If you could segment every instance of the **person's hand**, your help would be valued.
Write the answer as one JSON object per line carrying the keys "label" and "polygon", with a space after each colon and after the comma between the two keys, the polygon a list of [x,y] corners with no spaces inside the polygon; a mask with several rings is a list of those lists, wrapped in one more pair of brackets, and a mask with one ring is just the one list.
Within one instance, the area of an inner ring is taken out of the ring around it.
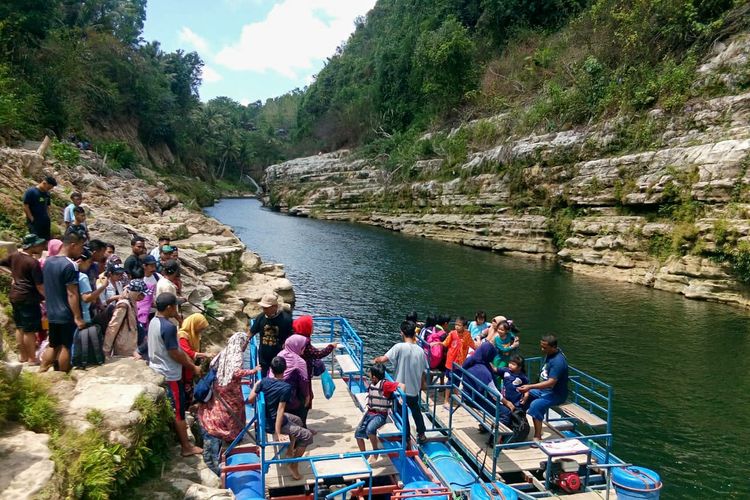
{"label": "person's hand", "polygon": [[524,394],[531,390],[531,387],[528,385],[523,385],[519,387],[518,386],[517,391],[520,393]]}
{"label": "person's hand", "polygon": [[520,401],[521,405],[525,405],[528,399],[529,395],[529,393],[524,393]]}
{"label": "person's hand", "polygon": [[340,344],[338,342],[334,342],[328,345],[331,346],[332,346],[333,350],[339,349],[338,348]]}
{"label": "person's hand", "polygon": [[84,318],[78,317],[80,318],[75,318],[75,323],[79,330],[86,328],[86,322],[82,319]]}
{"label": "person's hand", "polygon": [[203,353],[197,352],[199,353],[195,353],[194,358],[196,361],[209,358],[209,356],[207,353]]}

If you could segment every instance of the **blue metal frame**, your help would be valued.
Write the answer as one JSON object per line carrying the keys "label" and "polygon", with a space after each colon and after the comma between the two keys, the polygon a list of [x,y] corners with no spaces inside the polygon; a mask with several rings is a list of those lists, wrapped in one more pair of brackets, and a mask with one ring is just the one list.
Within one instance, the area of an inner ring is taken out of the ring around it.
{"label": "blue metal frame", "polygon": [[[266,432],[265,399],[262,393],[258,395],[255,405],[246,405],[248,415],[247,424],[240,434],[224,453],[225,457],[236,447],[246,433],[254,428],[256,444],[260,451],[261,490],[266,491],[265,477],[271,465],[301,462],[310,462],[315,476],[323,478],[328,476],[318,476],[314,466],[315,461],[336,460],[350,458],[360,458],[366,463],[368,456],[399,454],[402,459],[400,463],[405,463],[407,449],[406,434],[403,428],[403,421],[408,425],[408,410],[404,393],[399,389],[393,397],[400,403],[401,415],[392,414],[393,420],[401,435],[400,446],[393,448],[381,448],[377,451],[353,452],[319,455],[309,455],[297,458],[280,458],[280,454],[289,444],[285,441],[268,441]],[[356,373],[347,375],[347,387],[352,394],[363,392],[366,388],[363,364],[364,351],[362,341],[354,329],[345,318],[333,316],[314,317],[314,330],[318,331],[311,336],[311,342],[331,343],[338,342],[343,350],[352,357],[358,369]],[[245,359],[245,366],[257,366],[258,346],[258,336],[255,336],[250,343]],[[266,458],[265,449],[270,446],[279,447],[271,459]],[[316,480],[314,499],[318,499],[318,481]],[[370,486],[372,486],[372,471],[370,470]],[[260,372],[256,377],[260,380]],[[353,490],[353,484],[348,488]],[[332,495],[338,495],[342,490]],[[248,416],[252,411],[252,417]]]}

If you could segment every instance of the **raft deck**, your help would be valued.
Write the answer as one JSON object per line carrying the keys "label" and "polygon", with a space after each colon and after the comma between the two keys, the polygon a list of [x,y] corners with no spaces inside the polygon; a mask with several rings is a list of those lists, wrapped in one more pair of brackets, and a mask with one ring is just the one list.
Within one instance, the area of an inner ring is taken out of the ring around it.
{"label": "raft deck", "polygon": [[[307,423],[309,428],[317,432],[311,445],[302,457],[311,457],[359,451],[354,434],[363,414],[348,389],[345,381],[339,378],[333,378],[336,388],[332,399],[325,399],[320,379],[315,377],[312,382],[314,395],[312,408],[309,413]],[[302,462],[299,467],[300,474],[304,477],[300,480],[293,479],[287,465],[283,464],[271,464],[266,477],[266,488],[270,490],[285,487],[315,484],[310,462]],[[397,471],[388,457],[380,457],[372,467],[373,477],[397,475]],[[345,460],[317,462],[319,472],[322,466],[326,468],[326,474],[335,474],[340,470],[342,476],[352,469],[352,464]],[[265,449],[267,460],[272,459],[276,447],[270,446]],[[362,478],[368,476],[361,474],[346,475],[346,479]],[[369,452],[371,446],[368,439],[366,443]]]}

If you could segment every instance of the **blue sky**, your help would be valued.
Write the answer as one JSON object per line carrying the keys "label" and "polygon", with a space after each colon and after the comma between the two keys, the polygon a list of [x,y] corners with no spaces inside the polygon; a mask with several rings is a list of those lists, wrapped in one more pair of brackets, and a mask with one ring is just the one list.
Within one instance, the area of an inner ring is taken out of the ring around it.
{"label": "blue sky", "polygon": [[198,52],[205,64],[200,94],[203,101],[219,96],[228,96],[244,104],[277,96],[310,83],[313,77],[323,66],[325,60],[353,31],[355,18],[368,12],[375,5],[375,0],[149,0],[143,36],[146,40],[159,40],[164,50],[169,52],[179,49]]}

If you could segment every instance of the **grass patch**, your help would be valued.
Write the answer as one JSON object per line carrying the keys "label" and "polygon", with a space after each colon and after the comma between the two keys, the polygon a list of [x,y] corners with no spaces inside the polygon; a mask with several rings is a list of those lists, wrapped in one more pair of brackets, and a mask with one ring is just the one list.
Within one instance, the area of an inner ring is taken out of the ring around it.
{"label": "grass patch", "polygon": [[50,151],[53,157],[65,164],[69,166],[76,166],[80,160],[80,152],[78,148],[72,144],[55,140],[50,147]]}

